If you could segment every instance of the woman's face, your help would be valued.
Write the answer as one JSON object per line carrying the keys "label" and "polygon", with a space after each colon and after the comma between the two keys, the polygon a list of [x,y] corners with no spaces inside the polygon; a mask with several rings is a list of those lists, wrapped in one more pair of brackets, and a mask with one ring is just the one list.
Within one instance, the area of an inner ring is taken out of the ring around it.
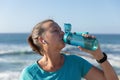
{"label": "woman's face", "polygon": [[44,39],[48,45],[49,47],[57,49],[61,49],[65,47],[65,43],[63,41],[63,37],[64,33],[65,32],[61,31],[61,29],[57,23],[49,21],[49,22],[44,23],[43,26],[45,29]]}

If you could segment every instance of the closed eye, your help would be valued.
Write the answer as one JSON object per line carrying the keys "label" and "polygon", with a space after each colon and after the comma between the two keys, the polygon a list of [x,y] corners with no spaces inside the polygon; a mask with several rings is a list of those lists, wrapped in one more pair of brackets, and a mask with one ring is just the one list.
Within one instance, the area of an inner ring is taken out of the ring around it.
{"label": "closed eye", "polygon": [[60,32],[58,30],[54,30],[54,32]]}

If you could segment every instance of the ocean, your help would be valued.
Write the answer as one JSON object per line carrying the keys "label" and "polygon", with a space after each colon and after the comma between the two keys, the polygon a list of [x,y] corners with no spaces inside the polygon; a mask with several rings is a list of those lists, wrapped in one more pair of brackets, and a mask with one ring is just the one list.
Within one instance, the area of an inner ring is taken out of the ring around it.
{"label": "ocean", "polygon": [[[27,33],[0,33],[0,80],[18,80],[21,72],[23,68],[31,64],[41,58],[41,56],[33,52],[29,46],[27,42],[27,38],[29,34]],[[120,75],[120,34],[94,34],[97,38],[99,41],[102,51],[103,51],[108,55],[108,59],[111,64],[118,75]],[[66,47],[61,51],[68,53],[77,55],[82,57],[87,60],[92,64],[99,68],[99,65],[93,57],[88,54],[85,53],[81,51],[76,47],[74,46],[66,45]]]}

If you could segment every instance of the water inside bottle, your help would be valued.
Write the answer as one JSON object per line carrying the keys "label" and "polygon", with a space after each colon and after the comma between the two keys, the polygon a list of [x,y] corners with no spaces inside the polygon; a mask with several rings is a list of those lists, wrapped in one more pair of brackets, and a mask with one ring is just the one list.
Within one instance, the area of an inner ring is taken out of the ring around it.
{"label": "water inside bottle", "polygon": [[98,42],[96,38],[84,38],[84,44],[86,49],[92,50],[96,50],[98,47]]}

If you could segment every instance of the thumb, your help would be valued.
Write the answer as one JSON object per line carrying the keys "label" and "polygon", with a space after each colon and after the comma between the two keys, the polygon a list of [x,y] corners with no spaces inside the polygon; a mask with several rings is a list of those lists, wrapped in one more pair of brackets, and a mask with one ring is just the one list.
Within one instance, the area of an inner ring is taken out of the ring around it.
{"label": "thumb", "polygon": [[91,53],[91,51],[87,49],[83,48],[80,46],[78,46],[79,49],[84,52]]}

